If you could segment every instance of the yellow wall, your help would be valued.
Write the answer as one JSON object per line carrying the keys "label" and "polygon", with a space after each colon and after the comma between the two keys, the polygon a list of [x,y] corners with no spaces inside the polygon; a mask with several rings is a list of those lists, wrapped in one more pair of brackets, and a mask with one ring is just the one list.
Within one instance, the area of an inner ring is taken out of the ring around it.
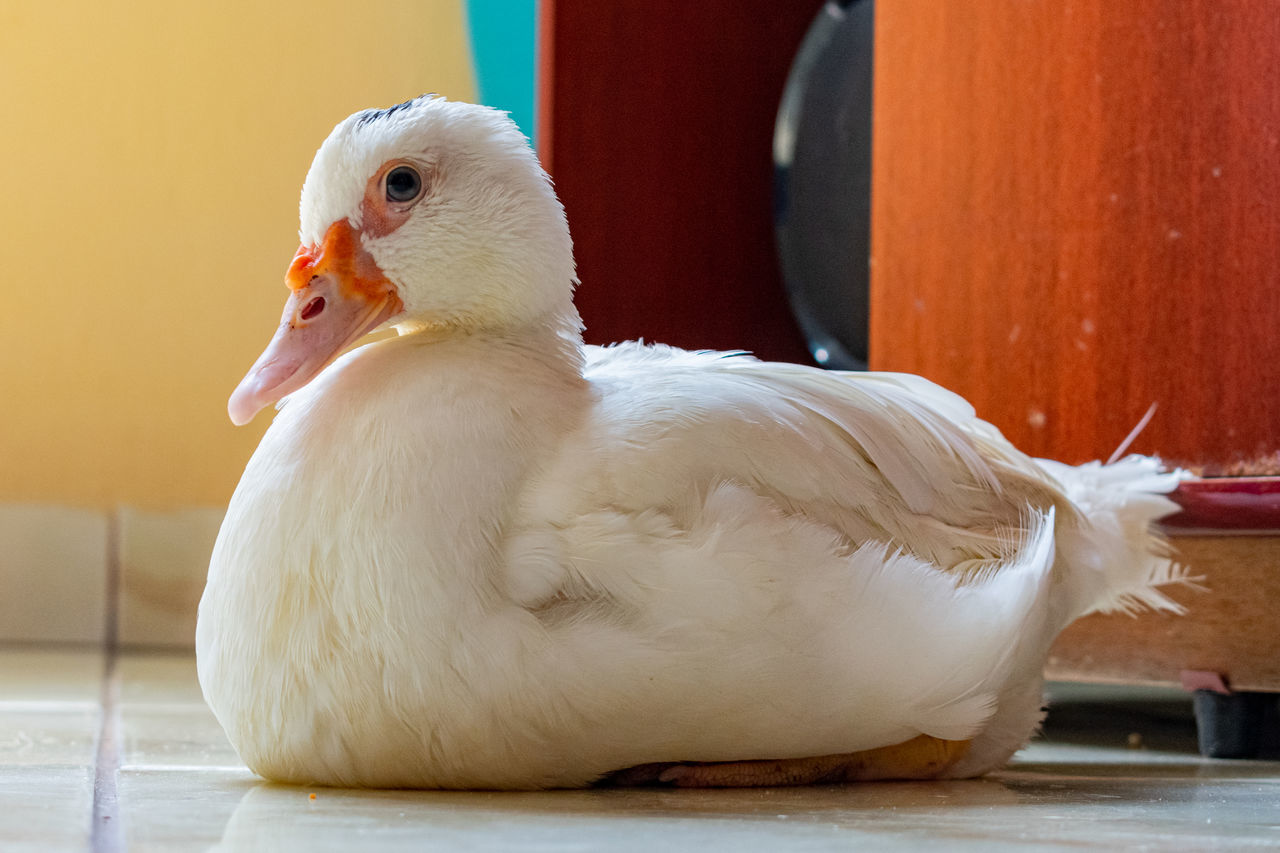
{"label": "yellow wall", "polygon": [[359,108],[391,104],[428,90],[467,100],[474,95],[461,0],[287,0],[223,0],[213,3],[8,0],[0,5],[0,431],[0,501],[43,502],[105,507],[123,503],[153,508],[225,502],[269,418],[236,430],[225,416],[226,397],[265,345],[278,319],[286,293],[281,279],[297,244],[297,195],[314,151],[335,122]]}

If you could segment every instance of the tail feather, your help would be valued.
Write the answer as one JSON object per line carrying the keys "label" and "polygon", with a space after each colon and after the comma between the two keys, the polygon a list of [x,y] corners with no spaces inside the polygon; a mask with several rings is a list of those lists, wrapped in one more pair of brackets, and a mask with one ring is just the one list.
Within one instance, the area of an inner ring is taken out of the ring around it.
{"label": "tail feather", "polygon": [[1167,497],[1187,475],[1183,470],[1163,471],[1159,459],[1133,455],[1110,464],[1092,463],[1073,467],[1046,459],[1035,462],[1061,485],[1070,500],[1078,507],[1083,520],[1058,530],[1058,550],[1071,569],[1064,624],[1090,612],[1136,612],[1147,609],[1180,613],[1185,609],[1159,588],[1188,581],[1187,570],[1173,559],[1173,549],[1155,526],[1159,519],[1176,511],[1179,507]]}

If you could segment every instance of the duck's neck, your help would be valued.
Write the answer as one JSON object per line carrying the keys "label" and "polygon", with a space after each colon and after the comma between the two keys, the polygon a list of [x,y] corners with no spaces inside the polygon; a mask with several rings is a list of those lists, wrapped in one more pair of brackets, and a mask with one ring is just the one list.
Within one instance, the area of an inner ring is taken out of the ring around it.
{"label": "duck's neck", "polygon": [[528,322],[496,327],[471,327],[464,325],[437,325],[410,317],[397,323],[394,327],[400,337],[414,336],[414,340],[424,343],[442,343],[471,341],[480,342],[496,341],[520,342],[537,349],[545,356],[548,363],[561,362],[569,372],[580,377],[584,364],[582,331],[584,326],[573,302],[566,299],[566,303]]}

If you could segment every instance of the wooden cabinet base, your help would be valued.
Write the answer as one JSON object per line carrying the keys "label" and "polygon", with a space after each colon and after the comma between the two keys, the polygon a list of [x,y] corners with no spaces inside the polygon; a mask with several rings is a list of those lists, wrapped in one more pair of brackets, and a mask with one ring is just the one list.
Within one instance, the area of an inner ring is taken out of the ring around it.
{"label": "wooden cabinet base", "polygon": [[1233,692],[1280,692],[1280,535],[1179,535],[1172,539],[1180,558],[1200,580],[1203,590],[1189,588],[1173,589],[1170,595],[1188,608],[1183,616],[1159,613],[1092,615],[1077,621],[1060,636],[1050,655],[1046,676],[1056,680],[1180,685],[1186,672],[1218,673]]}

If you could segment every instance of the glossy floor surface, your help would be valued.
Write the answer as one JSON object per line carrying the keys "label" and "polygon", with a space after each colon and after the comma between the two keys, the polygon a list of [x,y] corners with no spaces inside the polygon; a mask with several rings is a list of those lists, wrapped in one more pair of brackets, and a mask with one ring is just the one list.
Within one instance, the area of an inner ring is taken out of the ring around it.
{"label": "glossy floor surface", "polygon": [[986,779],[966,782],[890,783],[793,789],[683,791],[654,789],[516,793],[397,792],[291,788],[264,783],[242,766],[201,699],[190,656],[126,655],[108,663],[99,652],[0,648],[0,851],[245,850],[735,850],[1002,850],[1188,850],[1280,848],[1280,762],[1206,760],[1197,756],[1189,702],[1176,694],[1071,689],[1063,694],[1042,738],[1019,754],[1009,768]]}

